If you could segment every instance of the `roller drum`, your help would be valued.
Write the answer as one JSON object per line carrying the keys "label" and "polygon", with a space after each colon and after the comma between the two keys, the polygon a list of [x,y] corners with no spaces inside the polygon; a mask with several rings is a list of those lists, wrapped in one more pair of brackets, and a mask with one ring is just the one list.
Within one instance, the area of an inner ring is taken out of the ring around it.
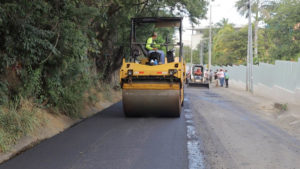
{"label": "roller drum", "polygon": [[123,99],[123,108],[124,112],[127,117],[152,116],[167,117],[180,117],[181,108],[180,97],[180,90],[143,90],[123,89],[122,93]]}

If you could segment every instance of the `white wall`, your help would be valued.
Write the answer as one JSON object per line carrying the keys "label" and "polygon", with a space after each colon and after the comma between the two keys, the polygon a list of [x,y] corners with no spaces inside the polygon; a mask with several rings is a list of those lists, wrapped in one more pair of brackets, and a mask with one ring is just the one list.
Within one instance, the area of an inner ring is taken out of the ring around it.
{"label": "white wall", "polygon": [[[300,103],[300,60],[298,62],[282,61],[276,61],[274,65],[272,64],[261,63],[258,65],[253,66],[253,74],[254,90],[254,94],[259,95],[268,96],[278,100],[279,101],[283,101],[298,104]],[[228,70],[230,77],[230,83],[233,87],[237,87],[245,90],[246,72],[246,67],[242,65],[239,66],[231,66],[221,67],[215,66],[211,67],[215,70],[221,68]]]}

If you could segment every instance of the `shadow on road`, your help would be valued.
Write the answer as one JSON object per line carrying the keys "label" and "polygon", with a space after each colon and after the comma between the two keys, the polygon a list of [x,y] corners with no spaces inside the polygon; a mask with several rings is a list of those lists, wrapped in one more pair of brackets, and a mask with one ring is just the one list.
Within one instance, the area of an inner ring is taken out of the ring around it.
{"label": "shadow on road", "polygon": [[125,118],[125,116],[123,112],[122,105],[122,101],[121,101],[117,103],[116,103],[109,107],[95,114],[94,116],[98,118]]}

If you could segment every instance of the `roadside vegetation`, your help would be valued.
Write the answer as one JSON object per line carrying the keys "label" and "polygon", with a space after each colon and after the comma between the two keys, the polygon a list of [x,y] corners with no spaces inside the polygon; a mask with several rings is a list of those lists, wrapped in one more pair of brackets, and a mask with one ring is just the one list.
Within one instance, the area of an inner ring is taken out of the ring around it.
{"label": "roadside vegetation", "polygon": [[[34,0],[30,1],[24,0],[0,0],[0,152],[7,151],[18,139],[34,130],[38,126],[42,126],[42,113],[38,110],[45,110],[52,113],[63,114],[73,118],[78,118],[83,107],[86,102],[98,100],[89,92],[93,89],[105,91],[109,88],[114,87],[112,83],[114,73],[121,65],[122,57],[128,55],[128,51],[130,27],[130,18],[141,16],[178,16],[184,14],[190,17],[191,21],[195,22],[205,16],[207,1],[191,0],[163,0],[159,1],[153,0],[68,0]],[[148,30],[150,36],[153,30]]]}
{"label": "roadside vegetation", "polygon": [[28,133],[33,131],[36,126],[41,125],[44,121],[42,114],[38,110],[38,109],[34,107],[30,101],[28,101],[22,100],[20,104],[20,108],[18,108],[13,105],[10,105],[13,107],[1,107],[0,112],[0,147],[1,151],[8,151],[11,145],[16,143],[17,140]]}
{"label": "roadside vegetation", "polygon": [[[253,24],[253,35],[254,63],[257,64],[260,62],[273,63],[277,60],[297,61],[300,56],[300,0],[253,0],[252,18]],[[213,43],[212,64],[221,65],[229,65],[236,64],[234,65],[246,64],[247,52],[248,26],[238,27],[230,23],[229,22],[230,18],[228,19],[224,18],[213,26]],[[247,6],[248,0],[239,0],[236,4],[236,8],[242,16],[248,17]],[[200,44],[197,49],[193,51],[193,60],[195,63],[199,63],[199,56]],[[204,48],[205,63],[207,63],[208,53],[207,41],[205,41]],[[186,46],[186,55],[189,56],[190,48]],[[204,39],[209,36],[208,29],[204,35]],[[186,61],[189,62],[190,58],[186,56]]]}
{"label": "roadside vegetation", "polygon": [[284,112],[288,110],[288,104],[286,103],[282,104],[284,103],[274,103],[274,108],[278,109],[280,112]]}

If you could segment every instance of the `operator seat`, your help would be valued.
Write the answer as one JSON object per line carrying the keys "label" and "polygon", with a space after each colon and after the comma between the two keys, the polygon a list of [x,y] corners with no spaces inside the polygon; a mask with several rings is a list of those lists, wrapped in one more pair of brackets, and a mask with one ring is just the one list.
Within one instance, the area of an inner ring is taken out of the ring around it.
{"label": "operator seat", "polygon": [[140,48],[145,57],[149,57],[149,53],[148,50],[146,50],[145,46],[141,44],[138,44],[138,45]]}

